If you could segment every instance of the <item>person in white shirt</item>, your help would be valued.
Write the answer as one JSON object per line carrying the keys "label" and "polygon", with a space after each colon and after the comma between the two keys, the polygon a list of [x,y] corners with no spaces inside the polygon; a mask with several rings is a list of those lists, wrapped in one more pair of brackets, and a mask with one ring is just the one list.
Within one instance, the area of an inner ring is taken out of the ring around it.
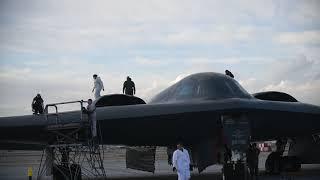
{"label": "person in white shirt", "polygon": [[97,76],[99,75],[94,74],[93,76],[94,82],[94,86],[92,92],[94,92],[94,96],[96,100],[98,98],[101,96],[100,93],[102,89],[104,92],[104,86],[102,81],[100,77]]}
{"label": "person in white shirt", "polygon": [[94,104],[93,103],[92,99],[88,99],[88,103],[87,107],[86,112],[88,115],[88,119],[91,125],[92,138],[96,138],[97,137],[97,133],[96,124],[97,123],[96,116],[96,111],[95,113],[96,108]]}
{"label": "person in white shirt", "polygon": [[173,171],[176,171],[178,175],[178,180],[189,180],[191,176],[190,175],[190,159],[189,154],[187,150],[183,148],[183,145],[180,141],[177,145],[177,150],[174,151],[172,159],[173,169]]}

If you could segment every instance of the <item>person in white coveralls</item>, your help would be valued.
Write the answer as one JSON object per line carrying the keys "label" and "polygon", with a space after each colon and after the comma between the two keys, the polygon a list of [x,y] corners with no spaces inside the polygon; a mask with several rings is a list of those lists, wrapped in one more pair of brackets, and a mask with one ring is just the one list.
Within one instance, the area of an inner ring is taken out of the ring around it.
{"label": "person in white coveralls", "polygon": [[185,149],[184,148],[182,143],[180,141],[177,145],[177,150],[174,151],[172,159],[173,169],[173,171],[176,171],[178,175],[178,180],[189,180],[191,176],[190,175],[190,159],[188,151]]}
{"label": "person in white coveralls", "polygon": [[101,96],[100,93],[102,89],[104,92],[104,86],[102,81],[100,77],[97,76],[99,75],[94,74],[93,76],[94,82],[94,86],[92,92],[94,92],[94,96],[96,100],[98,98]]}
{"label": "person in white coveralls", "polygon": [[91,124],[91,126],[92,138],[96,138],[97,136],[97,131],[96,126],[97,122],[96,117],[96,111],[95,113],[96,108],[94,104],[93,103],[92,99],[88,99],[88,103],[86,111],[85,111],[88,115],[88,119]]}

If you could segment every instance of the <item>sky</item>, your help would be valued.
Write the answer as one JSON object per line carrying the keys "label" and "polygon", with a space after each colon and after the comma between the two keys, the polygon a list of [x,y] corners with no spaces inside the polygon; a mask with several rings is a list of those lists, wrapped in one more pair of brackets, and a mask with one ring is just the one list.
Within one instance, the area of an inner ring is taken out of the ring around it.
{"label": "sky", "polygon": [[41,93],[46,103],[51,103],[92,98],[93,74],[98,74],[106,85],[103,94],[121,93],[123,82],[128,74],[136,84],[137,96],[147,101],[159,92],[187,75],[199,72],[217,72],[224,73],[225,69],[231,70],[235,77],[249,93],[265,91],[282,91],[290,94],[302,102],[320,105],[320,0],[218,0],[121,0],[81,1],[57,0],[39,1],[0,0],[0,97],[2,101],[0,105],[0,116],[31,114],[31,102],[36,93]]}

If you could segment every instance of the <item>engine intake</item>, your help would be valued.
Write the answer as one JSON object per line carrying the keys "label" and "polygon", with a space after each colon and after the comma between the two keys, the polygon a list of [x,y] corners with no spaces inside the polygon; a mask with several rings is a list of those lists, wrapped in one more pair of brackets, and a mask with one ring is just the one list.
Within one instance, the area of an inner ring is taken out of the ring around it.
{"label": "engine intake", "polygon": [[254,97],[258,99],[264,100],[275,101],[292,102],[298,102],[294,97],[288,94],[283,92],[272,91],[268,91],[266,92],[262,92],[253,94]]}

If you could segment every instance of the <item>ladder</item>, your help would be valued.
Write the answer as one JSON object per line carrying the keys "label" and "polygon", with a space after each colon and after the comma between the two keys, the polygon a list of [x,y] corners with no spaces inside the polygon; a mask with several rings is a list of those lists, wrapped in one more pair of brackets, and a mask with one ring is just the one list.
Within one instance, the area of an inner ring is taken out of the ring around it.
{"label": "ladder", "polygon": [[[86,101],[81,100],[79,101],[73,101],[49,104],[46,105],[45,110],[45,117],[48,123],[52,116],[55,122],[49,123],[46,128],[48,135],[49,142],[44,151],[42,157],[46,156],[43,163],[41,158],[38,174],[38,179],[41,179],[44,174],[50,174],[59,179],[60,178],[73,180],[81,178],[81,176],[89,178],[92,177],[106,178],[106,174],[103,163],[103,158],[101,155],[101,150],[103,152],[103,146],[100,146],[98,141],[94,140],[91,136],[91,122],[88,122],[87,115],[82,112],[83,105]],[[74,103],[80,103],[80,115],[75,117],[76,121],[68,122],[62,122],[63,113],[59,113],[58,108],[59,105],[70,104]],[[48,113],[50,107],[54,107],[55,111],[54,113]]]}

